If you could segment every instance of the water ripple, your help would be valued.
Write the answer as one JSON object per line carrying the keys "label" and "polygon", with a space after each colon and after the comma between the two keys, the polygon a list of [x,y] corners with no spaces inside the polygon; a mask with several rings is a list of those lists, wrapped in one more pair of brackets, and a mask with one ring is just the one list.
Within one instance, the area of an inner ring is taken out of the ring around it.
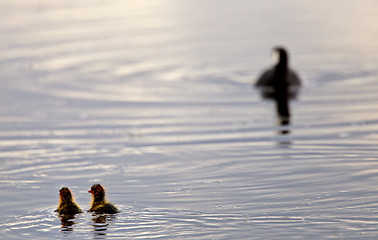
{"label": "water ripple", "polygon": [[[1,23],[0,60],[0,195],[2,200],[0,234],[10,239],[50,239],[63,238],[86,239],[275,239],[349,239],[376,239],[377,207],[376,203],[378,174],[376,143],[378,139],[377,71],[377,4],[370,0],[369,4],[318,1],[306,2],[276,1],[274,9],[268,1],[241,1],[237,4],[226,1],[183,1],[178,4],[167,0],[145,1],[98,0],[64,1],[15,0],[0,2]],[[273,102],[261,100],[252,83],[266,65],[268,50],[278,43],[286,44],[292,56],[291,63],[303,77],[304,85],[298,100],[290,102],[292,113],[291,125],[278,126]],[[86,210],[90,201],[89,186],[98,182],[107,187],[107,198],[121,208],[122,212],[114,216],[96,216],[86,212],[73,218],[60,218],[53,210],[58,201],[58,189],[63,186],[70,187],[78,203]],[[276,14],[284,8],[286,15]]]}

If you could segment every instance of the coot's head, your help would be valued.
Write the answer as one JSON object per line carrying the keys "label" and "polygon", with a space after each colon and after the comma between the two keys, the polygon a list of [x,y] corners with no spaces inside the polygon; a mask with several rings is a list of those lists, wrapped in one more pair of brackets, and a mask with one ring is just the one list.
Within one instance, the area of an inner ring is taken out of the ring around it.
{"label": "coot's head", "polygon": [[59,192],[60,200],[63,202],[69,202],[73,201],[72,193],[71,193],[70,189],[66,187],[62,187]]}
{"label": "coot's head", "polygon": [[280,46],[276,46],[278,47],[273,48],[274,54],[275,52],[278,56],[278,64],[283,64],[287,65],[288,61],[288,54],[285,48]]}
{"label": "coot's head", "polygon": [[94,184],[88,192],[92,194],[95,198],[102,197],[106,196],[105,195],[105,191],[103,187],[99,184]]}

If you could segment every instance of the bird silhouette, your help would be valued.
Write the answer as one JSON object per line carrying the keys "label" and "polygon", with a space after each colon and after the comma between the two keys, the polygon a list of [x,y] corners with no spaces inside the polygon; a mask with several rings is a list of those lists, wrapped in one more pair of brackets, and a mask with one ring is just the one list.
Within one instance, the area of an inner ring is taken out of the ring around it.
{"label": "bird silhouette", "polygon": [[297,73],[289,68],[289,57],[287,51],[282,47],[276,47],[272,50],[278,54],[278,62],[274,66],[267,70],[263,72],[254,85],[259,88],[264,98],[273,99],[276,103],[276,109],[281,121],[281,125],[288,125],[290,121],[289,99],[297,97],[298,90],[301,85],[301,81]]}

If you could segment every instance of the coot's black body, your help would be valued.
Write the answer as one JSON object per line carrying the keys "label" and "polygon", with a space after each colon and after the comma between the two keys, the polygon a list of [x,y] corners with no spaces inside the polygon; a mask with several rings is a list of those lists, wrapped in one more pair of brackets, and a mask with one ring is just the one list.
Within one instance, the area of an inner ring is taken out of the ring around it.
{"label": "coot's black body", "polygon": [[296,97],[298,90],[301,84],[300,78],[298,76],[294,71],[289,68],[289,59],[287,51],[282,47],[277,47],[273,49],[279,54],[279,59],[277,64],[270,69],[266,70],[259,78],[256,83],[255,86],[260,88],[262,93],[263,97],[272,99],[276,101],[277,111],[284,123],[289,121],[290,116],[289,105],[289,99]]}

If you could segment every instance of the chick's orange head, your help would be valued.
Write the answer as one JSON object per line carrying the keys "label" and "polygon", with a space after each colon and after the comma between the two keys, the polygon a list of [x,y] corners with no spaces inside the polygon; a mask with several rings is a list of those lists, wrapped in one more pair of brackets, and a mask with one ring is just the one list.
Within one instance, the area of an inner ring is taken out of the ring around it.
{"label": "chick's orange head", "polygon": [[64,187],[60,189],[59,194],[61,198],[61,199],[68,200],[72,199],[72,195],[70,190],[66,187]]}
{"label": "chick's orange head", "polygon": [[104,192],[104,188],[99,184],[94,184],[88,192],[92,194],[102,193]]}

